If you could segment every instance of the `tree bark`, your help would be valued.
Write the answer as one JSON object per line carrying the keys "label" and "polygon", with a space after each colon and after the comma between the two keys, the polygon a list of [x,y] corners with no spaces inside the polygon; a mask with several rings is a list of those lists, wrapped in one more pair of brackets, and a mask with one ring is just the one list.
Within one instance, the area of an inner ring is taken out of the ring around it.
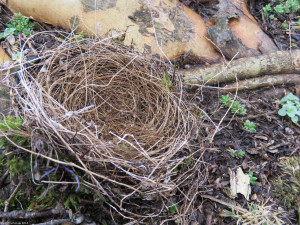
{"label": "tree bark", "polygon": [[10,105],[10,100],[9,89],[4,85],[3,84],[2,79],[3,81],[4,73],[3,66],[2,66],[5,62],[10,61],[10,57],[5,53],[1,46],[0,47],[0,113],[4,113],[5,114],[9,111]]}
{"label": "tree bark", "polygon": [[300,73],[300,50],[294,50],[290,52],[288,51],[279,51],[270,53],[270,54],[253,57],[246,58],[242,58],[237,60],[233,60],[226,65],[223,63],[216,64],[206,68],[200,67],[195,67],[188,70],[180,70],[180,72],[183,76],[185,84],[190,85],[197,84],[201,84],[214,85],[220,83],[227,83],[236,81],[236,79],[240,80],[258,77],[266,74],[270,75],[275,74],[291,74]]}

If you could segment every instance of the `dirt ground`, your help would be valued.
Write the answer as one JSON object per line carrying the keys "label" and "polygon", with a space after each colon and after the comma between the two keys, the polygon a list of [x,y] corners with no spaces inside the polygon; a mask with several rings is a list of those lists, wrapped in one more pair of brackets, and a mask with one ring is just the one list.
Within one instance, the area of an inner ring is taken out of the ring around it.
{"label": "dirt ground", "polygon": [[[300,157],[300,128],[287,117],[279,117],[278,112],[280,106],[276,101],[290,93],[300,97],[300,87],[293,85],[288,86],[272,86],[252,91],[239,92],[237,96],[230,93],[223,92],[215,88],[206,88],[186,90],[185,97],[190,100],[191,105],[197,105],[206,112],[208,116],[201,116],[199,120],[202,126],[197,132],[190,144],[194,148],[202,147],[202,161],[207,162],[206,175],[198,192],[199,194],[194,204],[198,206],[191,219],[191,224],[236,224],[239,218],[227,212],[227,216],[222,216],[225,210],[231,211],[226,202],[249,210],[248,204],[260,205],[264,203],[268,205],[273,205],[273,211],[285,212],[279,217],[287,224],[299,224],[299,209],[300,205],[299,196],[293,198],[288,206],[283,194],[279,195],[277,185],[281,185],[281,191],[285,185],[279,184],[278,177],[286,184],[292,186],[291,176],[284,173],[279,165],[282,158],[287,157]],[[300,18],[296,13],[281,17],[276,20],[265,19],[262,15],[262,9],[268,1],[249,1],[251,12],[267,34],[271,36],[280,50],[288,50],[293,42],[292,48],[299,48],[300,28],[295,29],[291,35],[287,29],[281,29],[282,23]],[[90,223],[86,222],[86,224],[106,224],[125,224],[126,219],[112,220],[112,213],[108,204],[96,201],[94,196],[83,195],[80,202],[75,197],[71,201],[77,201],[79,211],[89,219]],[[230,194],[230,180],[229,169],[233,170],[239,167],[243,168],[244,173],[253,173],[253,177],[257,178],[251,186],[252,190],[249,203],[241,193],[234,199]],[[222,95],[228,95],[233,99],[246,106],[247,113],[243,115],[238,115],[227,111],[220,101]],[[182,0],[183,3],[203,16],[211,17],[216,10],[196,1],[188,0]],[[40,35],[35,38],[33,43],[36,50],[45,45],[49,47],[55,45],[55,38],[47,35]],[[10,14],[2,8],[0,27],[0,33],[4,30]],[[256,125],[256,131],[245,130],[243,124],[248,119]],[[72,192],[61,186],[59,193],[55,198],[61,198],[65,195],[72,196]],[[29,196],[34,194],[35,190],[25,184],[23,192]],[[205,137],[211,136],[219,122],[221,130],[216,133],[212,142]],[[233,150],[246,152],[242,157],[233,157]],[[16,203],[10,210],[21,210],[20,206]],[[49,26],[40,24],[38,29],[48,29]],[[6,170],[2,165],[1,177]],[[1,198],[8,197],[4,194],[0,194]],[[177,224],[174,221],[165,224]],[[101,210],[101,215],[94,211]]]}

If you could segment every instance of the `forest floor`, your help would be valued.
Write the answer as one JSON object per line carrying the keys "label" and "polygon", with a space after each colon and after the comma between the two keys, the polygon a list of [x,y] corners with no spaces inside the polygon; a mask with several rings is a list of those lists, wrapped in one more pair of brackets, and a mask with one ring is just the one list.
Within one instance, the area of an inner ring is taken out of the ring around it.
{"label": "forest floor", "polygon": [[[271,215],[285,222],[281,224],[299,224],[300,212],[300,128],[287,117],[282,117],[277,114],[281,107],[278,101],[290,93],[300,97],[300,86],[291,85],[287,86],[275,86],[249,91],[239,92],[238,95],[221,91],[216,88],[206,88],[186,90],[185,96],[191,103],[198,106],[208,114],[209,120],[205,119],[201,121],[202,127],[191,141],[191,145],[202,147],[202,160],[208,163],[206,167],[206,177],[198,191],[199,195],[194,203],[196,212],[190,220],[192,224],[236,224],[238,220],[242,223],[254,224],[254,217],[267,217]],[[60,215],[57,202],[63,202],[64,207],[72,209],[76,224],[82,219],[86,222],[80,224],[125,224],[127,220],[119,217],[112,212],[108,204],[102,202],[87,190],[83,189],[79,194],[69,189],[67,185],[54,185],[50,190],[48,186],[34,186],[30,181],[23,183],[18,193],[10,202],[9,211],[5,205],[5,200],[11,196],[18,183],[18,179],[9,181],[7,172],[9,166],[14,165],[17,173],[28,167],[27,158],[29,161],[30,156],[18,149],[14,149],[14,155],[23,158],[22,162],[9,161],[9,156],[1,157],[5,163],[1,163],[0,194],[0,215],[5,214],[5,218],[15,219],[11,224],[17,224],[20,220],[23,224],[44,223],[46,218],[57,221],[61,218],[61,223],[68,221],[69,215]],[[278,16],[276,20],[263,16],[263,8],[267,5],[266,1],[249,1],[251,12],[258,21],[266,33],[271,36],[280,50],[286,50],[299,48],[299,25],[294,25],[294,22],[300,20],[299,13]],[[251,193],[247,202],[245,195],[239,194],[233,197],[230,189],[234,176],[230,171],[235,171],[239,168],[250,177],[251,185]],[[232,113],[221,100],[226,96],[244,106],[246,111],[242,114]],[[195,5],[195,1],[187,0],[181,1],[199,13],[211,16],[211,12],[217,9],[207,8],[201,4]],[[53,45],[53,37],[45,35],[40,35],[33,41],[37,48],[45,44]],[[38,216],[27,214],[27,219],[18,220],[17,217],[21,215],[23,209],[37,209],[39,205],[42,214]],[[3,32],[11,14],[2,7],[2,12],[0,16],[0,32]],[[221,129],[215,135],[213,140],[203,140],[220,124]],[[250,130],[243,124],[248,120],[255,125],[255,130]],[[31,180],[28,172],[21,180]],[[71,174],[66,173],[64,176],[74,180]],[[176,224],[176,221],[172,221],[165,224]],[[279,3],[274,1],[270,4],[275,5]],[[50,208],[56,205],[56,211]],[[7,215],[11,211],[11,218]],[[283,23],[290,24],[286,27]],[[231,210],[234,206],[237,210]],[[275,223],[262,223],[266,224],[277,224]]]}

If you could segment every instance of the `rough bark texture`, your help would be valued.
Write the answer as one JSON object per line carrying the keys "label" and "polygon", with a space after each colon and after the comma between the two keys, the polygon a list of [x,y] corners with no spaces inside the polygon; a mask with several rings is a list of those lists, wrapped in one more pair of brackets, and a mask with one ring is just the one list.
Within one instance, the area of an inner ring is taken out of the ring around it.
{"label": "rough bark texture", "polygon": [[180,71],[184,77],[185,84],[208,84],[210,85],[227,82],[233,82],[237,79],[247,79],[256,77],[267,74],[289,74],[300,73],[300,50],[295,50],[290,52],[288,51],[281,51],[275,52],[265,55],[234,60],[227,66],[223,63],[213,65],[209,67],[205,68],[196,67],[188,70],[182,70]]}

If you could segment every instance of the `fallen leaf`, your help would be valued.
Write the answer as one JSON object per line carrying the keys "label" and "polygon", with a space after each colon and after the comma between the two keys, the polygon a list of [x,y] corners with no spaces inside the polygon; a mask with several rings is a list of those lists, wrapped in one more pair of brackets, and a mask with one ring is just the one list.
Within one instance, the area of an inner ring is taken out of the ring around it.
{"label": "fallen leaf", "polygon": [[237,193],[244,195],[244,197],[248,200],[251,193],[250,181],[250,177],[247,175],[245,175],[240,167],[239,167],[235,170],[237,171],[231,171],[233,170],[229,169],[230,181],[230,187],[231,195],[237,197]]}

